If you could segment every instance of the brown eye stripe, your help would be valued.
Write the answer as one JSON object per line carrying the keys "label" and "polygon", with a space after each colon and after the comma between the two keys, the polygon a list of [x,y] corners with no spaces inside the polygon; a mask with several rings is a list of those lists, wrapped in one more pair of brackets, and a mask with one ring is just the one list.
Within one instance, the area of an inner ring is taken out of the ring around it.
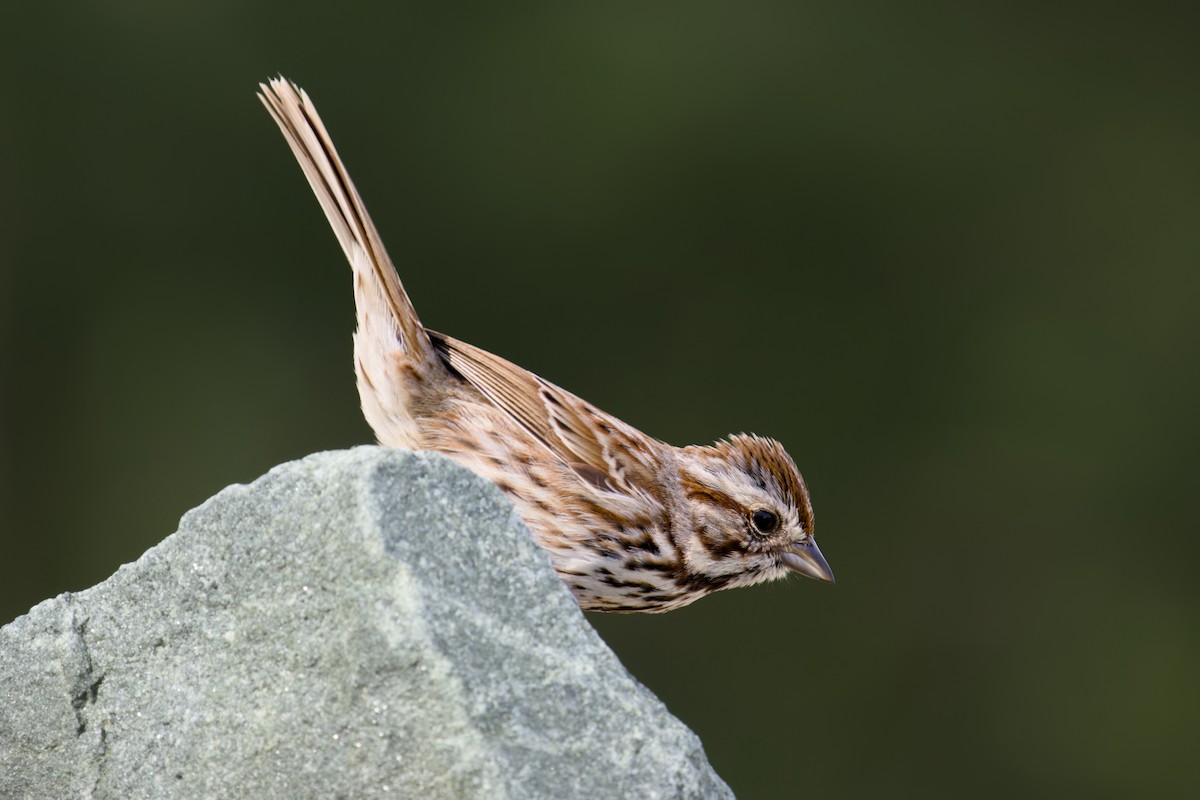
{"label": "brown eye stripe", "polygon": [[741,505],[728,495],[713,488],[685,482],[684,489],[688,499],[700,501],[728,509],[740,514],[742,510]]}

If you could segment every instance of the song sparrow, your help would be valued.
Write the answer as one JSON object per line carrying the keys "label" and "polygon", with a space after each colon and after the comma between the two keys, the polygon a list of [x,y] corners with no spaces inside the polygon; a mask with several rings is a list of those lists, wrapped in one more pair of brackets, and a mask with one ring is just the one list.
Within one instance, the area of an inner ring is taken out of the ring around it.
{"label": "song sparrow", "polygon": [[814,539],[812,507],[804,481],[782,446],[774,440],[742,433],[708,446],[674,447],[648,436],[555,385],[491,353],[422,326],[360,198],[306,92],[279,77],[261,86],[260,98],[278,124],[303,169],[353,269],[357,322],[354,344],[357,384],[365,416],[382,445],[439,451],[494,482],[508,496],[584,610],[660,613],[682,607],[713,591],[776,579],[793,572],[832,583],[833,576]]}

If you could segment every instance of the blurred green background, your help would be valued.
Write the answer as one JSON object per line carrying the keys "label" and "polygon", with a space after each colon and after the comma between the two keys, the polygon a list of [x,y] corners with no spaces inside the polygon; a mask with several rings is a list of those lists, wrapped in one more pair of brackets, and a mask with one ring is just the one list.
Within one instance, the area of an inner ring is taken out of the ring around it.
{"label": "blurred green background", "polygon": [[803,580],[718,595],[665,617],[591,617],[630,669],[701,735],[714,766],[742,797],[1196,797],[1200,787],[1195,751],[1200,730],[1200,528],[1195,521],[1200,449],[1200,52],[1195,4],[940,3],[702,2],[661,4],[118,2],[25,4],[5,10],[0,90],[0,620],[8,621],[45,597],[95,584],[175,529],[178,515],[221,489],[308,453],[372,441],[358,410],[350,361],[352,306],[348,269],[289,151],[253,95],[257,81],[282,71],[312,92],[427,323],[527,366],[657,436],[682,445],[748,429],[784,440],[813,489],[821,545],[840,579],[835,588]]}

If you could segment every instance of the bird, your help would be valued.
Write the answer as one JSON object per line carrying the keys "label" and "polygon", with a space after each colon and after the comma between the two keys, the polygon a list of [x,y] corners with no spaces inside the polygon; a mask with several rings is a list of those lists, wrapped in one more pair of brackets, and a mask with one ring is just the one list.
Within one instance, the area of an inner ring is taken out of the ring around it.
{"label": "bird", "polygon": [[259,97],[293,151],[351,267],[356,314],[354,364],[362,411],[381,446],[439,452],[494,483],[507,497],[584,611],[661,613],[681,608],[715,591],[757,584],[795,573],[832,584],[834,576],[815,540],[811,496],[795,463],[778,441],[751,434],[735,434],[709,445],[673,446],[646,434],[566,390],[493,353],[423,326],[375,227],[309,95],[297,85],[281,76],[259,84]]}

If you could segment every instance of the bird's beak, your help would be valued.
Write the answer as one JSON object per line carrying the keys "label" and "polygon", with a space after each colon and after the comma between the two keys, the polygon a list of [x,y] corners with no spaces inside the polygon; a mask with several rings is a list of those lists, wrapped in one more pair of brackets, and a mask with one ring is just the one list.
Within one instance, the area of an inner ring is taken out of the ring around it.
{"label": "bird's beak", "polygon": [[788,569],[803,575],[823,582],[834,583],[834,577],[830,567],[823,556],[814,539],[810,536],[806,541],[795,543],[780,554],[780,559]]}

